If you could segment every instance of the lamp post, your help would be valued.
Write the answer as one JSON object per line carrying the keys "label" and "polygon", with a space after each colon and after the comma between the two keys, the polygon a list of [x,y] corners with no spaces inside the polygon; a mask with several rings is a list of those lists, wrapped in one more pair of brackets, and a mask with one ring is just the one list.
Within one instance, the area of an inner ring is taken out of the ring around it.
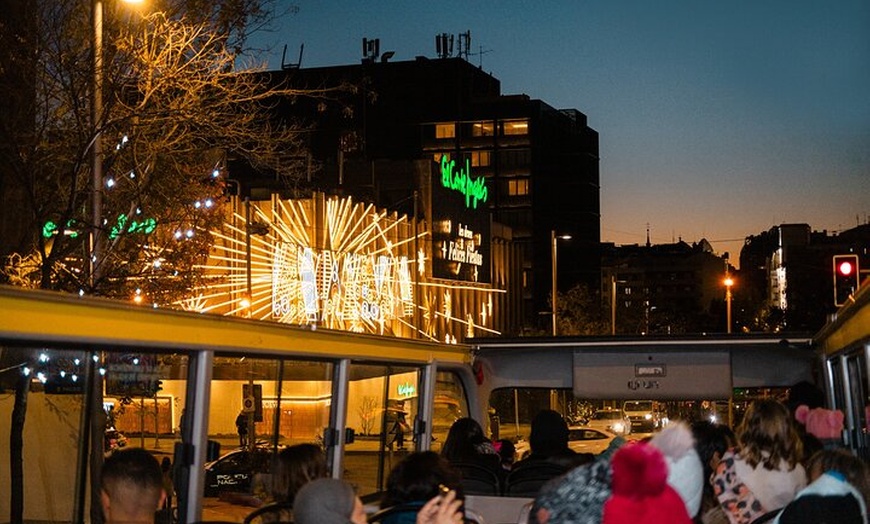
{"label": "lamp post", "polygon": [[572,238],[570,235],[556,235],[556,230],[551,230],[551,252],[552,274],[552,335],[557,336],[557,295],[558,291],[557,286],[557,243],[559,239],[568,240]]}
{"label": "lamp post", "polygon": [[93,293],[99,277],[98,272],[98,259],[101,255],[100,242],[100,235],[102,208],[102,142],[101,138],[102,98],[102,85],[103,81],[102,66],[103,7],[102,0],[93,0],[92,5],[93,37],[93,73],[91,93],[91,124],[93,128],[93,140],[91,154],[92,188],[91,202],[92,212],[91,234],[89,240],[88,266],[89,284]]}
{"label": "lamp post", "polygon": [[[102,105],[103,71],[103,0],[92,0],[93,47],[92,51],[93,59],[93,73],[91,91],[91,123],[92,127],[91,168],[92,179],[91,196],[91,232],[89,240],[88,259],[88,272],[90,289],[93,294],[100,277],[100,258],[102,254],[102,241],[100,233],[102,225],[102,190],[103,178],[102,159],[103,155],[102,140],[102,117],[103,109]],[[141,4],[143,0],[123,0],[126,4]]]}
{"label": "lamp post", "polygon": [[726,327],[728,335],[732,333],[732,308],[731,310],[732,294],[731,289],[734,283],[734,281],[727,272],[726,276],[723,282],[726,288],[726,317],[727,315],[726,323],[727,325]]}

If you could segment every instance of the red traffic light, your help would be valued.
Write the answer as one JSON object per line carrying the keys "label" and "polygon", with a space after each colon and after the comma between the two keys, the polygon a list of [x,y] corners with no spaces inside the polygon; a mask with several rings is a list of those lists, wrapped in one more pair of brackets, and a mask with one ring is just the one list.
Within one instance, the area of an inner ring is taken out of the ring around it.
{"label": "red traffic light", "polygon": [[833,277],[834,305],[838,307],[845,305],[858,289],[860,285],[859,278],[859,259],[857,254],[833,255]]}
{"label": "red traffic light", "polygon": [[847,260],[839,263],[837,267],[839,274],[844,276],[848,276],[852,274],[854,270],[853,264]]}

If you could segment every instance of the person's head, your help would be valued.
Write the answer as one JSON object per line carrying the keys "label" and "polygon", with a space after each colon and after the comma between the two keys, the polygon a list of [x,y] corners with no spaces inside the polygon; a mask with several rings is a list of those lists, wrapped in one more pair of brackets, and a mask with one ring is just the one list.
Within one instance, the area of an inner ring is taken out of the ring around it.
{"label": "person's head", "polygon": [[602,524],[635,524],[682,523],[689,524],[693,521],[687,511],[684,501],[675,489],[668,484],[668,463],[661,451],[654,444],[634,443],[620,448],[615,454],[611,463],[612,473],[612,496],[604,503]]}
{"label": "person's head", "polygon": [[396,465],[390,473],[387,480],[387,488],[381,503],[381,507],[385,508],[399,504],[417,501],[424,502],[439,494],[439,484],[456,491],[459,498],[463,498],[460,482],[460,473],[451,466],[445,458],[434,452],[426,451],[412,453]]}
{"label": "person's head", "polygon": [[707,420],[700,420],[693,423],[691,428],[695,441],[695,448],[703,466],[704,492],[705,500],[711,503],[715,500],[713,486],[709,481],[723,455],[727,450],[735,445],[735,438],[733,432],[726,426],[713,423]]}
{"label": "person's head", "polygon": [[313,480],[326,477],[328,472],[325,455],[320,447],[311,443],[305,443],[288,447],[279,451],[275,459],[272,475],[272,495],[276,502],[282,502],[293,503],[296,494],[302,486]]}
{"label": "person's head", "polygon": [[449,431],[441,450],[441,455],[450,461],[458,461],[467,460],[473,457],[477,452],[477,446],[486,440],[484,433],[479,423],[471,418],[460,418],[453,423]]}
{"label": "person's head", "polygon": [[102,467],[100,480],[101,484],[101,502],[105,519],[108,524],[118,523],[133,524],[152,524],[155,519],[155,513],[163,504],[165,497],[161,467],[156,458],[142,448],[127,448],[116,452],[106,459]]}
{"label": "person's head", "polygon": [[323,478],[313,480],[300,488],[294,502],[293,517],[295,524],[366,524],[367,520],[363,504],[350,484],[340,479]]}
{"label": "person's head", "polygon": [[546,457],[562,453],[568,449],[568,441],[569,431],[568,426],[563,418],[558,412],[551,410],[542,410],[536,415],[532,421],[529,442],[532,453],[542,457]]}
{"label": "person's head", "polygon": [[840,474],[855,488],[863,495],[866,504],[870,504],[870,469],[865,462],[847,450],[843,449],[819,450],[808,460],[806,469],[809,483],[813,482],[826,472],[834,471]]}
{"label": "person's head", "polygon": [[740,449],[740,455],[752,468],[762,463],[766,469],[778,469],[782,460],[786,461],[790,468],[794,468],[799,462],[802,457],[803,447],[794,425],[791,415],[783,404],[773,399],[756,400],[748,406],[743,420],[738,427],[737,436]]}
{"label": "person's head", "polygon": [[508,439],[502,439],[498,441],[498,446],[497,450],[503,465],[507,466],[511,465],[514,461],[516,453],[516,448],[514,443]]}

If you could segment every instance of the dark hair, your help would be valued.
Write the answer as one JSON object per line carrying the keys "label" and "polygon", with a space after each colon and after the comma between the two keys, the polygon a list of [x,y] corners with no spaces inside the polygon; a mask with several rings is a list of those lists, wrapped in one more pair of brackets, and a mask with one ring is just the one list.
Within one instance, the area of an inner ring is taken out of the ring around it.
{"label": "dark hair", "polygon": [[811,481],[827,471],[836,471],[843,475],[848,483],[855,487],[864,497],[865,505],[870,504],[868,497],[870,493],[870,471],[867,464],[849,451],[844,449],[820,450],[811,456],[807,463],[807,474]]}
{"label": "dark hair", "polygon": [[155,457],[147,451],[141,448],[126,448],[115,452],[106,459],[102,466],[100,478],[101,489],[107,494],[114,504],[118,504],[119,492],[118,487],[124,485],[135,488],[137,495],[135,500],[121,501],[122,505],[135,507],[141,510],[155,511],[163,493],[163,474],[159,463]]}
{"label": "dark hair", "polygon": [[272,475],[272,496],[276,502],[292,503],[298,490],[307,483],[313,480],[326,477],[328,473],[325,454],[320,447],[312,443],[304,443],[288,447],[279,451],[275,459]]}
{"label": "dark hair", "polygon": [[750,404],[738,429],[738,440],[740,447],[740,455],[753,469],[760,463],[768,470],[778,469],[781,460],[785,460],[792,470],[803,457],[803,445],[795,428],[793,419],[784,404],[772,399],[755,400]]}
{"label": "dark hair", "polygon": [[509,439],[502,439],[497,442],[499,442],[498,453],[501,459],[502,464],[512,464],[515,458],[516,450],[515,444]]}
{"label": "dark hair", "polygon": [[710,463],[717,452],[720,458],[727,450],[735,445],[736,439],[731,429],[726,426],[712,423],[708,420],[699,420],[692,423],[691,428],[695,443],[695,448],[703,468],[703,503],[712,505],[716,503],[713,486],[709,481],[713,473],[713,467]]}
{"label": "dark hair", "polygon": [[532,453],[543,458],[561,454],[568,450],[568,443],[569,431],[568,426],[563,418],[558,412],[551,410],[542,410],[532,419],[529,441]]}
{"label": "dark hair", "polygon": [[460,473],[451,466],[445,458],[432,451],[413,452],[393,468],[387,479],[387,488],[381,503],[381,507],[385,508],[404,503],[417,501],[426,502],[440,493],[439,484],[456,491],[459,498],[463,496],[460,484]]}
{"label": "dark hair", "polygon": [[478,422],[470,418],[460,418],[453,423],[449,431],[441,450],[441,455],[449,461],[454,462],[467,461],[472,459],[479,454],[478,446],[487,441],[482,429]]}

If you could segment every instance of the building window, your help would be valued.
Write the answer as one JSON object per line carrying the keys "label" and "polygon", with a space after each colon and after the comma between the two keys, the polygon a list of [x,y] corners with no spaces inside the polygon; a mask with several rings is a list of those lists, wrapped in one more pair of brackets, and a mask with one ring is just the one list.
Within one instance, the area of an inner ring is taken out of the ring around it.
{"label": "building window", "polygon": [[508,196],[520,196],[529,194],[529,179],[523,178],[517,179],[512,179],[508,181]]}
{"label": "building window", "polygon": [[502,135],[528,135],[528,120],[512,120],[510,121],[504,121],[502,124]]}
{"label": "building window", "polygon": [[473,167],[485,167],[491,165],[491,151],[487,150],[482,151],[473,151],[469,153],[471,165]]}
{"label": "building window", "polygon": [[528,167],[531,163],[531,157],[530,150],[526,149],[510,149],[499,151],[500,165],[505,168]]}
{"label": "building window", "polygon": [[472,123],[472,136],[478,137],[483,136],[494,136],[494,126],[492,121],[488,121],[486,122],[476,122]]}
{"label": "building window", "polygon": [[455,123],[447,123],[445,124],[435,124],[435,135],[436,139],[440,139],[455,138],[456,134],[455,129]]}

